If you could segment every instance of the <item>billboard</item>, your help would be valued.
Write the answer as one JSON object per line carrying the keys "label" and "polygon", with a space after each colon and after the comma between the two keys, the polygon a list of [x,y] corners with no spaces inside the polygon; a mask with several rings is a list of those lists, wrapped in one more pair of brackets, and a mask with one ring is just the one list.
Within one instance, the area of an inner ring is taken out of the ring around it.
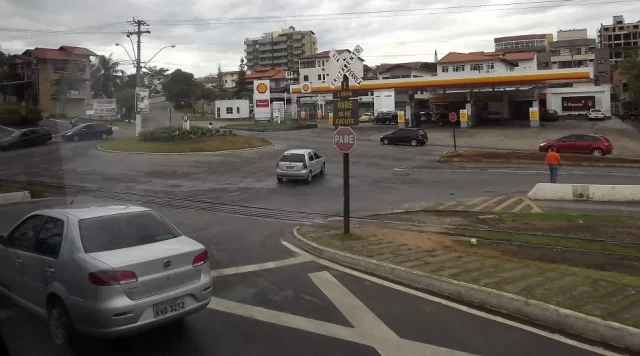
{"label": "billboard", "polygon": [[86,115],[97,116],[117,116],[116,103],[116,99],[85,99],[85,109]]}
{"label": "billboard", "polygon": [[136,108],[137,112],[144,113],[148,113],[149,111],[149,89],[146,88],[136,87],[135,92]]}
{"label": "billboard", "polygon": [[577,111],[578,112],[585,112],[595,108],[595,96],[573,96],[571,97],[562,97],[562,111],[565,112]]}
{"label": "billboard", "polygon": [[255,119],[271,119],[270,90],[269,80],[256,80],[253,82],[254,90],[254,111]]}

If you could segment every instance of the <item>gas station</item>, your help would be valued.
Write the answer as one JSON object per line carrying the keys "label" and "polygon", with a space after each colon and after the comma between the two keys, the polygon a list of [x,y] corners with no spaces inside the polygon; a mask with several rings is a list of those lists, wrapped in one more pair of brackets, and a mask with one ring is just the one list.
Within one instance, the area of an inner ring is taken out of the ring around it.
{"label": "gas station", "polygon": [[[556,110],[560,115],[588,111],[589,108],[600,108],[609,116],[611,112],[610,94],[611,90],[609,85],[594,85],[593,67],[550,70],[535,70],[518,72],[484,73],[476,72],[458,73],[454,78],[447,75],[427,77],[377,80],[369,80],[351,84],[352,99],[361,102],[371,101],[371,97],[385,95],[393,98],[395,109],[410,121],[419,103],[427,101],[432,110],[457,112],[460,119],[460,128],[475,127],[485,112],[500,112],[505,121],[528,121],[529,126],[538,128],[540,114],[545,110]],[[321,84],[303,83],[291,86],[292,103],[300,96],[321,95],[325,97],[329,94],[340,91],[340,87],[333,87],[329,84]]]}

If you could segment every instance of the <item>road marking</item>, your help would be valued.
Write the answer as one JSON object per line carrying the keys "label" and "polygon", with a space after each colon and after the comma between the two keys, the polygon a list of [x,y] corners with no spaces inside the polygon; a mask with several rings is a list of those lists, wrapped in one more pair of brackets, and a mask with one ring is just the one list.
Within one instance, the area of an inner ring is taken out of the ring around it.
{"label": "road marking", "polygon": [[477,198],[463,204],[464,207],[472,206],[479,203],[491,198],[483,197],[479,197],[481,198]]}
{"label": "road marking", "polygon": [[491,204],[492,204],[504,198],[505,197],[501,196],[490,200],[472,210],[474,211],[480,211]]}
{"label": "road marking", "polygon": [[[351,300],[344,302],[339,302],[342,308],[352,303],[357,310],[349,310],[348,314],[357,324],[352,328],[285,313],[214,297],[209,304],[208,308],[238,315],[270,323],[293,328],[374,347],[383,356],[423,355],[464,356],[471,354],[399,338],[396,334],[392,332],[363,304],[358,300],[336,280],[327,271],[309,275],[322,291],[335,302],[334,298],[346,298]],[[361,324],[365,321],[375,321],[371,317],[375,318],[378,327],[382,325],[384,329]],[[353,299],[358,302],[353,304]]]}
{"label": "road marking", "polygon": [[515,208],[512,212],[518,212],[524,207],[530,204],[529,203],[529,202],[523,199],[523,202]]}
{"label": "road marking", "polygon": [[450,207],[459,203],[461,203],[458,201],[454,201],[445,204],[438,208],[438,210],[445,210]]}
{"label": "road marking", "polygon": [[[439,168],[425,169],[412,169],[410,165],[402,167],[392,168],[396,171],[423,171],[456,172],[467,173],[471,172],[486,173],[512,173],[535,174],[548,174],[548,171],[544,170],[528,170],[506,169],[443,169]],[[598,169],[591,172],[585,171],[574,171],[566,169],[562,171],[562,175],[596,175],[631,176],[636,177],[638,173],[631,173],[604,171],[599,170],[603,167],[593,167]]]}
{"label": "road marking", "polygon": [[493,208],[493,212],[498,212],[505,208],[505,207],[519,199],[523,199],[520,197],[514,197],[510,199],[500,205],[494,209]]}
{"label": "road marking", "polygon": [[360,272],[348,268],[310,254],[286,241],[281,240],[281,243],[291,250],[301,255],[306,255],[312,258],[313,261],[336,270],[358,277],[377,284],[413,295],[417,297],[447,306],[477,316],[511,326],[536,334],[586,350],[607,356],[621,356],[621,355],[595,346],[584,344],[557,334],[537,329],[536,328],[480,311],[415,290]]}
{"label": "road marking", "polygon": [[533,212],[536,213],[541,213],[542,211],[536,204],[529,199],[527,198],[523,198],[523,200],[527,201],[528,205],[531,207]]}
{"label": "road marking", "polygon": [[307,262],[311,261],[311,258],[308,256],[297,256],[295,257],[278,261],[274,261],[265,263],[250,265],[241,266],[215,270],[211,270],[211,277],[215,277],[243,273],[251,272],[261,270],[269,269]]}

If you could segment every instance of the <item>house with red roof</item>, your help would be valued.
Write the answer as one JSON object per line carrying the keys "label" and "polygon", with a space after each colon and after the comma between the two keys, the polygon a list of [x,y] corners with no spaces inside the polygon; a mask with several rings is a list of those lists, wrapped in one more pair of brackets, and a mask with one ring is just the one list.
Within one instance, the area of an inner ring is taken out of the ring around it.
{"label": "house with red roof", "polygon": [[246,74],[246,80],[249,84],[256,80],[269,80],[270,84],[270,89],[273,98],[275,93],[276,94],[288,93],[288,86],[295,83],[295,77],[294,73],[289,71],[285,68],[275,67],[266,67],[262,68],[258,68]]}
{"label": "house with red roof", "polygon": [[429,62],[407,62],[405,63],[383,63],[377,67],[378,79],[388,79],[411,78],[415,78],[428,77],[437,75],[437,64]]}
{"label": "house with red roof", "polygon": [[46,113],[65,113],[70,116],[78,116],[83,117],[85,113],[85,99],[92,98],[90,68],[91,58],[99,55],[86,48],[66,45],[56,49],[38,47],[24,51],[21,55],[29,64],[30,75],[27,79],[30,84],[28,90],[32,93],[30,97],[30,103],[37,106]]}

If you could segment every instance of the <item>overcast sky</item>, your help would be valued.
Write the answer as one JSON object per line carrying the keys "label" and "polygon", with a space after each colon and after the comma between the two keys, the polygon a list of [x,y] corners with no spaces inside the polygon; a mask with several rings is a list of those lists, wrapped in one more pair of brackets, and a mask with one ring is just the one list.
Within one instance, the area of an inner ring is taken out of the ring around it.
{"label": "overcast sky", "polygon": [[594,38],[601,23],[610,24],[614,15],[624,15],[627,22],[640,21],[640,1],[635,0],[529,0],[507,0],[484,2],[478,0],[426,1],[421,6],[419,1],[390,0],[255,0],[243,3],[218,0],[177,1],[173,0],[88,0],[82,1],[60,0],[0,0],[0,45],[3,52],[18,53],[33,47],[58,47],[62,45],[82,46],[104,55],[113,53],[127,71],[134,70],[125,51],[113,43],[122,43],[133,56],[131,44],[122,32],[132,28],[125,22],[134,16],[148,21],[151,34],[143,36],[142,61],[147,60],[165,45],[176,44],[176,48],[164,49],[150,64],[173,69],[180,68],[200,76],[216,72],[219,63],[223,70],[236,70],[244,51],[243,39],[290,26],[303,30],[312,30],[317,34],[319,51],[353,47],[359,43],[364,49],[363,57],[368,64],[420,61],[433,61],[435,49],[441,58],[449,52],[493,51],[493,37],[538,33],[555,33],[558,29],[587,28],[590,37]]}

